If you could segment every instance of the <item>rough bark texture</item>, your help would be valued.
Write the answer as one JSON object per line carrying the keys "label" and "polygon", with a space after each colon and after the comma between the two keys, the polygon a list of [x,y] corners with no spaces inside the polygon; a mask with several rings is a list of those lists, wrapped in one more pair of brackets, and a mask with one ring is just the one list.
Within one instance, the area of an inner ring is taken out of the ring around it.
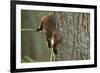
{"label": "rough bark texture", "polygon": [[58,54],[59,52],[58,56],[58,60],[82,60],[90,59],[90,14],[88,13],[81,13],[67,12],[68,13],[60,12],[54,12],[53,15],[54,15],[54,19],[56,24],[56,30],[57,30],[62,33],[62,38],[63,36],[62,42],[58,45],[57,49],[58,47]]}

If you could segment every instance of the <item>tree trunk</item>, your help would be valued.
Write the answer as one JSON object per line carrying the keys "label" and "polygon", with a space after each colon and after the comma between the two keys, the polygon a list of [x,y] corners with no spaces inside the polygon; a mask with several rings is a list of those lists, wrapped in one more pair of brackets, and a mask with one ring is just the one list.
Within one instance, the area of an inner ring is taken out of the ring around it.
{"label": "tree trunk", "polygon": [[55,24],[56,22],[56,30],[60,32],[61,32],[62,36],[62,38],[63,38],[61,43],[57,46],[58,54],[58,60],[62,61],[63,60],[83,60],[90,59],[90,14],[88,13],[82,13],[66,12],[55,12],[53,13]]}

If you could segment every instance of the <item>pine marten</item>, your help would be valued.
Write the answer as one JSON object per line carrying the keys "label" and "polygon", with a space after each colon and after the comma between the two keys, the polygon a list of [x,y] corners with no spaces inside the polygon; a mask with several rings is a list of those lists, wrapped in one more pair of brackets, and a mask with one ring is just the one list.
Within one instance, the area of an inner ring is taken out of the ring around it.
{"label": "pine marten", "polygon": [[[52,16],[52,13],[51,15],[47,15],[42,17],[41,22],[38,29],[37,28],[37,32],[40,31],[44,31],[46,35],[46,39],[48,43],[48,47],[50,48],[53,47],[53,51],[56,56],[58,54],[57,49],[58,48],[56,48],[59,42],[61,42],[61,37],[62,39],[61,34],[61,33],[57,31],[56,30],[56,26],[55,28],[56,25]],[[53,42],[51,42],[52,39]]]}

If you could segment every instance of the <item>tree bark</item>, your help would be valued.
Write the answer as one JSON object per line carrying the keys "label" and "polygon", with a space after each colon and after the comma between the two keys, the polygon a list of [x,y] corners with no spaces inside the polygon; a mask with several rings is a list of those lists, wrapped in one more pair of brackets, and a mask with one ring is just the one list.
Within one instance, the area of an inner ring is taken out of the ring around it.
{"label": "tree bark", "polygon": [[58,60],[82,60],[90,59],[90,14],[88,13],[82,13],[66,12],[55,12],[53,13],[55,24],[56,22],[56,30],[60,32],[61,32],[62,36],[62,38],[63,38],[61,43],[57,46],[58,52],[59,53],[58,56]]}

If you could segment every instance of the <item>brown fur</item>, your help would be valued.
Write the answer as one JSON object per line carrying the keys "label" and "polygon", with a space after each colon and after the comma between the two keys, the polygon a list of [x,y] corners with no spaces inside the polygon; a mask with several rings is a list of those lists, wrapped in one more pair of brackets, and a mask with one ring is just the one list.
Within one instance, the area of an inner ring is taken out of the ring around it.
{"label": "brown fur", "polygon": [[52,16],[53,15],[46,15],[48,16],[44,16],[42,17],[40,27],[36,30],[39,31],[45,31],[46,37],[48,43],[48,47],[51,48],[52,44],[51,43],[51,38],[53,37],[54,38],[53,51],[57,56],[57,51],[56,47],[60,41],[61,39],[62,38],[58,38],[62,35],[58,32],[56,32],[56,26],[55,28],[56,23],[55,25],[54,20]]}

